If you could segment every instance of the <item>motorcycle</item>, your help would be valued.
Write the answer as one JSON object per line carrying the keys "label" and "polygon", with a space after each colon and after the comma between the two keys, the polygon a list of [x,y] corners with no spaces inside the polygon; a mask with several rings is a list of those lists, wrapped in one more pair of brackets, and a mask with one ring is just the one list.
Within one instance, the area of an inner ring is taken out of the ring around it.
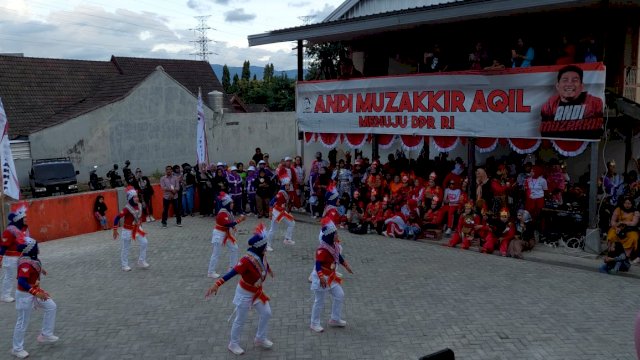
{"label": "motorcycle", "polygon": [[90,172],[89,179],[89,183],[88,183],[90,190],[94,191],[99,190],[103,190],[105,189],[104,180],[103,178],[98,176],[96,172],[98,167],[94,166],[92,170]]}

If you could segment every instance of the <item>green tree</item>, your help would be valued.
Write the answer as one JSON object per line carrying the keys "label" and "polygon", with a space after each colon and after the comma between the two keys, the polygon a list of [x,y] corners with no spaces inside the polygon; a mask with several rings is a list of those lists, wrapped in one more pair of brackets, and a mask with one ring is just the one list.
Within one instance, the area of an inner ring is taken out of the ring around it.
{"label": "green tree", "polygon": [[274,76],[274,68],[273,63],[265,65],[265,67],[263,73],[263,81],[264,81],[268,82],[272,80]]}
{"label": "green tree", "polygon": [[348,50],[348,48],[340,42],[329,42],[325,43],[320,43],[306,46],[305,54],[310,60],[309,70],[305,79],[308,80],[325,80],[337,78],[337,63],[340,57],[344,57]]}
{"label": "green tree", "polygon": [[250,67],[250,63],[247,59],[243,64],[242,72],[241,75],[241,79],[249,81],[251,77]]}
{"label": "green tree", "polygon": [[229,93],[230,88],[231,86],[231,82],[229,69],[226,63],[223,67],[222,81],[222,85],[225,93]]}
{"label": "green tree", "polygon": [[240,80],[237,73],[235,75],[234,73],[233,81],[231,85],[228,93],[234,94],[238,93],[239,88],[239,84]]}

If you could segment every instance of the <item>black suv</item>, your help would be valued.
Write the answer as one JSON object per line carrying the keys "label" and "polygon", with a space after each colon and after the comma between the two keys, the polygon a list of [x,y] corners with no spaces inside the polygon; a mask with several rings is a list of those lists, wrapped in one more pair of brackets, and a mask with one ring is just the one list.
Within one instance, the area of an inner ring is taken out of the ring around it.
{"label": "black suv", "polygon": [[73,165],[68,157],[64,158],[41,159],[32,161],[32,167],[29,173],[31,191],[34,197],[43,197],[47,196],[74,193],[78,192],[77,180],[76,176],[80,172],[75,170]]}

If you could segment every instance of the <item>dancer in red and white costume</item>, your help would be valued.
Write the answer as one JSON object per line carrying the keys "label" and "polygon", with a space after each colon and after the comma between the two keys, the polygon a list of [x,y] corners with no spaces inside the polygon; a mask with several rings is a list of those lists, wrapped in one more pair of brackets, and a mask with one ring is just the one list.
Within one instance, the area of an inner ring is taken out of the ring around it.
{"label": "dancer in red and white costume", "polygon": [[462,242],[462,249],[468,250],[476,234],[476,228],[481,228],[481,220],[479,216],[474,214],[474,204],[472,200],[470,200],[464,204],[464,211],[459,218],[457,227],[450,240],[448,246],[453,247]]}
{"label": "dancer in red and white costume", "polygon": [[492,253],[497,245],[499,244],[499,249],[501,256],[506,256],[510,241],[515,237],[516,231],[515,225],[510,220],[510,214],[508,208],[502,208],[499,213],[500,217],[500,221],[492,228],[493,232],[489,233],[483,246],[480,252]]}
{"label": "dancer in red and white costume", "polygon": [[137,192],[133,187],[128,187],[126,192],[127,200],[127,204],[118,215],[114,218],[113,237],[114,240],[118,239],[118,229],[121,218],[124,218],[123,229],[120,235],[121,249],[121,267],[123,271],[132,271],[128,263],[129,252],[132,240],[139,242],[140,250],[137,264],[139,268],[145,269],[149,268],[146,257],[148,241],[146,237],[146,233],[142,228],[142,222],[144,222],[142,207],[140,205]]}
{"label": "dancer in red and white costume", "polygon": [[281,187],[272,201],[271,222],[267,237],[267,251],[272,251],[273,238],[278,229],[278,223],[283,222],[287,225],[285,236],[283,241],[285,245],[292,245],[296,243],[292,239],[295,222],[294,217],[287,211],[289,200],[289,196],[285,189],[287,185],[291,182],[291,178],[284,173],[281,173],[279,178]]}
{"label": "dancer in red and white costume", "polygon": [[12,295],[16,287],[16,279],[18,258],[22,255],[17,247],[24,243],[25,238],[29,235],[26,223],[26,206],[21,206],[15,211],[10,213],[8,216],[9,223],[6,229],[2,232],[2,236],[0,242],[0,267],[4,270],[0,300],[1,302],[10,303],[16,300]]}
{"label": "dancer in red and white costume", "polygon": [[328,217],[322,218],[322,227],[320,236],[321,240],[320,246],[317,248],[315,256],[315,272],[312,273],[312,278],[311,289],[315,295],[315,299],[312,310],[310,329],[316,332],[321,332],[324,330],[320,324],[320,317],[323,311],[326,294],[330,293],[333,298],[331,317],[329,323],[330,326],[341,327],[345,327],[348,323],[341,318],[341,311],[344,300],[344,292],[341,285],[342,279],[336,273],[337,265],[342,265],[349,273],[353,273],[351,268],[341,254],[341,247],[334,242],[337,230],[332,220]]}
{"label": "dancer in red and white costume", "polygon": [[228,194],[221,192],[218,198],[219,211],[216,217],[216,224],[212,233],[212,242],[213,248],[208,269],[208,277],[217,279],[220,275],[215,271],[222,247],[226,246],[229,252],[229,268],[232,268],[237,261],[238,257],[238,248],[234,235],[236,225],[247,219],[244,215],[239,216],[237,221],[232,213],[234,203]]}
{"label": "dancer in red and white costume", "polygon": [[44,309],[44,314],[41,333],[37,338],[38,343],[53,343],[60,340],[54,333],[57,305],[51,298],[49,294],[40,287],[40,274],[47,275],[47,273],[42,267],[41,261],[38,258],[39,251],[37,243],[34,239],[27,237],[19,247],[22,256],[18,259],[18,274],[17,278],[18,282],[16,294],[16,301],[17,319],[13,337],[13,343],[11,354],[18,358],[25,358],[29,356],[28,352],[24,350],[24,338],[29,322],[32,311],[39,308]]}
{"label": "dancer in red and white costume", "polygon": [[237,356],[245,353],[240,344],[241,334],[250,309],[255,308],[259,316],[258,327],[253,344],[269,350],[274,345],[267,337],[268,322],[272,315],[268,297],[264,292],[262,286],[268,274],[273,278],[273,273],[266,259],[266,250],[267,241],[264,226],[261,222],[248,242],[250,246],[247,252],[229,272],[219,279],[215,283],[206,293],[206,298],[217,293],[219,287],[236,275],[240,275],[241,279],[238,283],[233,301],[236,308],[236,316],[231,329],[231,337],[228,349]]}

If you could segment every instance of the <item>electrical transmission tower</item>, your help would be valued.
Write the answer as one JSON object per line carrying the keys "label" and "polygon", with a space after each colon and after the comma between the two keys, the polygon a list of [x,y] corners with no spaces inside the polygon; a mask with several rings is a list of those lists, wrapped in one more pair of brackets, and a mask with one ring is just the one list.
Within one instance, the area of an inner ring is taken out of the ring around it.
{"label": "electrical transmission tower", "polygon": [[207,21],[210,15],[205,16],[198,16],[194,17],[199,21],[199,26],[194,29],[189,29],[194,31],[197,35],[197,39],[190,42],[194,43],[196,50],[192,55],[198,56],[200,60],[204,61],[208,61],[208,55],[214,54],[217,55],[217,53],[210,51],[208,47],[209,42],[215,42],[207,37],[207,30],[216,30],[207,25]]}

